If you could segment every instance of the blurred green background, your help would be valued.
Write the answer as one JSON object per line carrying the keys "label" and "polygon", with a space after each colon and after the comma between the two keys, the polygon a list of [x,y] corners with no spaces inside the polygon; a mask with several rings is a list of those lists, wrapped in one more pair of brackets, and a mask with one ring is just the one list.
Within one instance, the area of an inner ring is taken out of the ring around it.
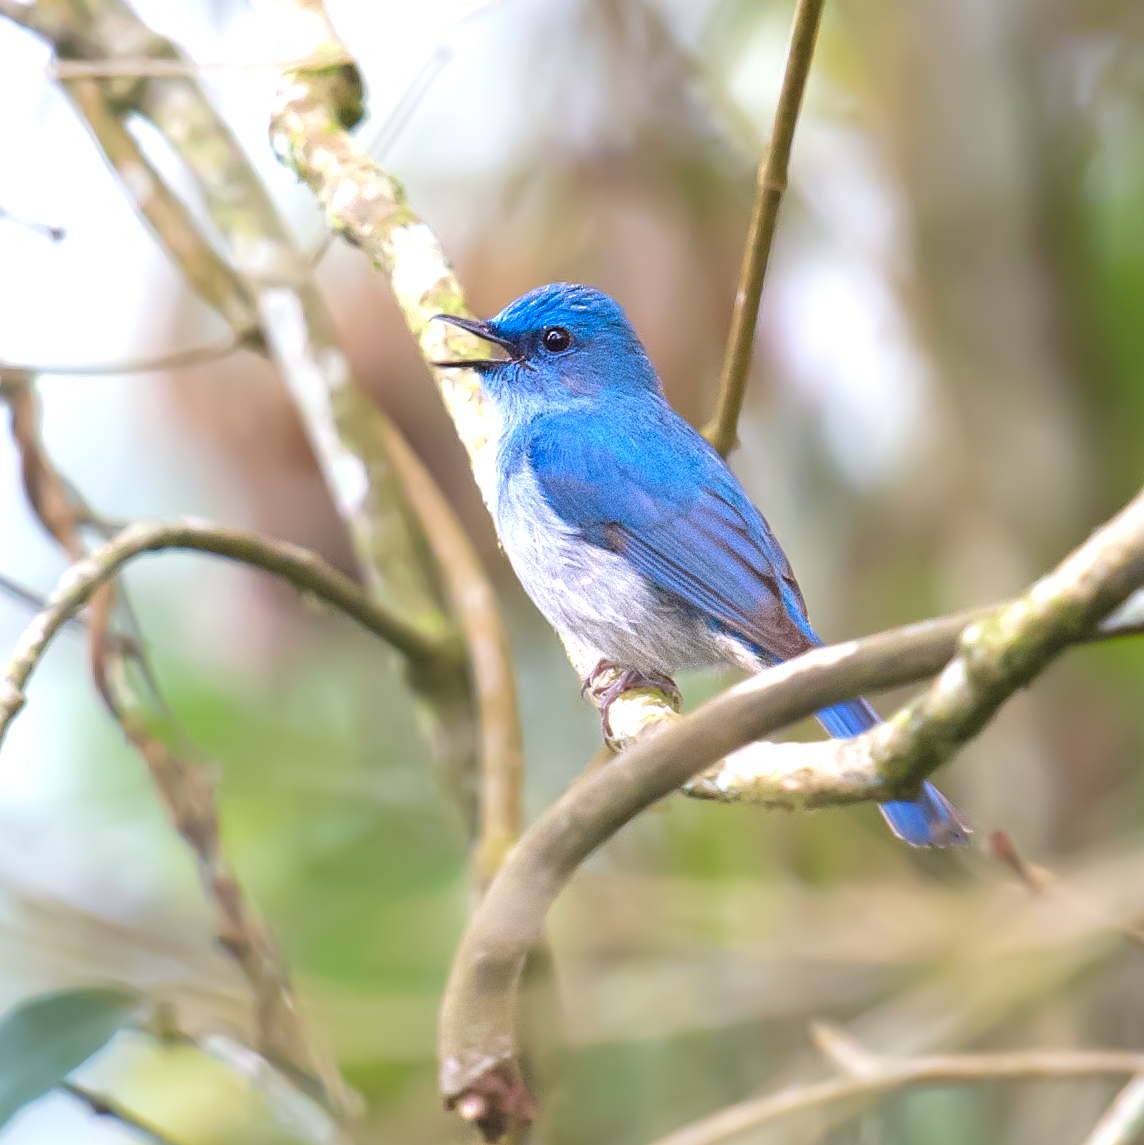
{"label": "blurred green background", "polygon": [[[819,45],[762,309],[752,382],[733,466],[787,548],[820,632],[836,640],[1014,594],[1132,496],[1144,472],[1144,7],[1136,0],[831,0]],[[940,781],[978,831],[968,854],[914,854],[891,838],[872,807],[789,816],[668,799],[596,854],[555,908],[551,927],[566,1039],[535,1139],[579,1145],[639,1145],[727,1103],[819,1072],[806,1023],[829,1017],[886,1053],[1005,1047],[1140,1046],[1144,1037],[1144,950],[1121,929],[1144,917],[1144,645],[1127,642],[1071,653],[1005,710]],[[505,0],[439,39],[457,4],[343,0],[329,9],[370,84],[369,142],[426,57],[449,48],[386,159],[454,258],[474,310],[487,315],[535,284],[563,278],[601,286],[626,306],[680,411],[696,423],[710,414],[759,158],[781,79],[792,5],[768,0]],[[469,906],[464,831],[435,778],[399,671],[386,648],[252,574],[167,556],[129,573],[167,698],[218,777],[225,846],[248,892],[279,938],[311,1018],[367,1106],[361,1142],[464,1141],[462,1123],[439,1110],[433,1053],[436,1003]],[[120,979],[173,999],[189,1031],[244,1033],[251,1021],[241,979],[211,944],[210,916],[186,851],[169,829],[143,769],[91,697],[82,638],[63,637],[33,687],[0,766],[0,1005],[57,985]],[[99,362],[213,340],[220,329],[155,247],[43,71],[44,45],[0,21],[0,114],[16,160],[0,167],[0,204],[69,228],[59,248],[0,220],[0,356],[16,362]],[[43,378],[46,443],[60,465],[108,516],[200,514],[310,544],[349,570],[351,551],[284,390],[261,360],[242,356],[170,375],[107,379]],[[530,818],[562,791],[599,746],[599,729],[556,640],[512,580],[448,422],[383,280],[340,243],[324,258],[320,277],[354,366],[448,491],[493,573],[511,629],[526,735]],[[787,1122],[744,1140],[912,1145],[1080,1142],[1112,1094],[1112,1082],[928,1091]],[[136,10],[201,60],[273,57],[255,14],[240,0],[149,0]],[[231,71],[203,79],[302,235],[322,238],[310,198],[276,167],[264,137],[273,74]],[[231,1106],[191,1069],[153,1080],[127,1050],[117,1076],[149,1093],[192,1141],[254,1140],[253,1130],[205,1115]],[[0,570],[47,589],[63,566],[23,506],[12,445],[0,440]],[[58,1094],[26,1109],[0,1133],[2,1145],[127,1138]],[[1063,880],[1036,898],[986,852],[997,828]],[[17,602],[0,599],[0,635],[11,646],[28,616]],[[699,675],[681,682],[691,705],[730,681]],[[139,133],[160,166],[161,143]]]}

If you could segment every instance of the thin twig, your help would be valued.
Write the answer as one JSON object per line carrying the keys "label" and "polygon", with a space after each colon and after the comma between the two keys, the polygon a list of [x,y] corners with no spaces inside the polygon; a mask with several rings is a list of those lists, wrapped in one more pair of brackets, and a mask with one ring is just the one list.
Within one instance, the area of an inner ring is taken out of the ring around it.
{"label": "thin twig", "polygon": [[[676,788],[711,761],[826,706],[901,680],[904,669],[895,661],[886,662],[887,634],[877,639],[819,649],[759,674],[633,747],[578,782],[531,826],[506,860],[472,918],[456,956],[443,1002],[439,1030],[440,1087],[448,1105],[464,1108],[492,1140],[511,1118],[526,1116],[532,1102],[515,1067],[515,1012],[523,959],[556,896],[582,860],[634,816]],[[833,755],[797,770],[768,775],[772,803],[795,807],[824,806],[911,794],[926,775],[975,735],[1012,692],[1030,682],[1064,647],[1083,638],[1144,581],[1144,492],[1022,597],[964,631],[959,651],[932,686],[884,724],[854,741],[836,741]]]}
{"label": "thin twig", "polygon": [[213,249],[201,234],[188,210],[147,161],[96,81],[82,80],[65,84],[65,90],[85,120],[139,211],[153,228],[174,256],[196,294],[210,304],[227,320],[239,341],[254,346],[260,345],[261,337],[256,305],[247,284]]}
{"label": "thin twig", "polygon": [[[363,143],[363,148],[376,162],[381,163],[404,130],[418,107],[443,71],[453,59],[455,54],[452,48],[444,43],[438,43],[426,58],[424,62],[395,103],[391,111],[382,121],[373,137]],[[474,0],[437,33],[441,37],[474,20],[501,4],[505,0]],[[310,266],[316,266],[322,260],[332,244],[335,236],[328,230],[310,257]]]}
{"label": "thin twig", "polygon": [[157,1145],[179,1145],[173,1139],[166,1136],[155,1126],[132,1112],[118,1102],[72,1081],[63,1081],[57,1087],[87,1105],[94,1114],[111,1119],[142,1134]]}
{"label": "thin twig", "polygon": [[16,225],[40,235],[55,243],[62,241],[66,236],[66,230],[62,227],[47,224],[19,216],[0,205],[0,219],[9,221]]}
{"label": "thin twig", "polygon": [[523,746],[514,670],[504,625],[494,592],[471,542],[417,456],[400,435],[392,431],[386,445],[401,477],[405,491],[425,528],[452,612],[458,619],[464,635],[479,711],[481,780],[479,794],[479,833],[472,860],[475,886],[483,890],[520,834],[524,765]]}
{"label": "thin twig", "polygon": [[171,352],[160,356],[128,359],[118,362],[90,364],[16,364],[0,361],[0,371],[12,371],[38,375],[48,374],[87,377],[115,376],[170,371],[218,361],[232,354],[243,346],[237,337],[232,336],[220,343]]}
{"label": "thin twig", "polygon": [[1124,1087],[1086,1140],[1084,1145],[1132,1145],[1144,1130],[1144,1070],[1136,1070],[1138,1075]]}
{"label": "thin twig", "polygon": [[[870,1055],[873,1069],[864,1074],[844,1076],[790,1088],[727,1108],[657,1140],[654,1145],[713,1145],[755,1130],[782,1117],[826,1105],[885,1094],[905,1087],[971,1084],[982,1081],[1044,1081],[1139,1073],[1144,1054],[1111,1050],[1075,1051],[1031,1051],[921,1057],[901,1060]],[[1100,1145],[1121,1145],[1118,1137]]]}
{"label": "thin twig", "polygon": [[135,524],[73,566],[63,575],[46,608],[26,628],[0,680],[0,743],[24,701],[23,688],[58,629],[90,600],[96,590],[130,561],[143,554],[173,549],[210,554],[251,566],[282,578],[299,592],[337,608],[414,661],[457,660],[465,653],[456,640],[428,646],[403,620],[378,607],[355,584],[315,554],[287,543],[200,522]]}
{"label": "thin twig", "polygon": [[45,73],[53,79],[64,81],[81,79],[195,77],[207,72],[237,72],[255,70],[306,70],[312,68],[325,68],[354,62],[347,54],[342,58],[330,57],[287,60],[196,61],[187,59],[139,58],[128,57],[98,60],[55,59],[44,68]]}
{"label": "thin twig", "polygon": [[703,432],[710,443],[724,457],[738,445],[737,428],[749,375],[758,310],[780,205],[787,186],[789,162],[793,138],[804,96],[825,0],[798,0],[787,61],[767,155],[758,172],[756,196],[735,299],[731,325],[721,376],[715,413]]}

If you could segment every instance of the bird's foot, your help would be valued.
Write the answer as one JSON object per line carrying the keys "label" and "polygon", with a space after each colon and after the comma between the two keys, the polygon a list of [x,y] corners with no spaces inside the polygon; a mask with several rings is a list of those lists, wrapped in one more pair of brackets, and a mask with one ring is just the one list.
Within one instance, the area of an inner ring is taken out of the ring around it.
{"label": "bird's foot", "polygon": [[[603,657],[585,679],[582,688],[582,694],[591,692],[598,703],[601,714],[605,739],[610,741],[614,738],[610,722],[610,709],[613,702],[627,692],[641,688],[656,688],[668,696],[677,711],[682,705],[682,697],[673,679],[661,673],[646,673],[634,668],[622,668]],[[607,684],[602,681],[611,676]]]}

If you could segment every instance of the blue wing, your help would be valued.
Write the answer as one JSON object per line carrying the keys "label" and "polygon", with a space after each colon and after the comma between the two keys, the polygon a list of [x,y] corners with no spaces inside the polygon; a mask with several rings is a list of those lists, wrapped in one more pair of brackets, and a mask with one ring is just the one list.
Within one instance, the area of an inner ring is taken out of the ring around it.
{"label": "blue wing", "polygon": [[788,659],[819,643],[805,617],[805,605],[786,557],[765,521],[728,468],[706,441],[667,407],[645,403],[614,418],[581,412],[550,415],[532,423],[524,451],[544,496],[555,513],[592,544],[623,554],[653,585],[680,598],[747,642],[765,658]]}
{"label": "blue wing", "polygon": [[[642,409],[617,411],[609,418],[584,413],[552,415],[533,423],[522,449],[552,510],[591,543],[622,554],[655,586],[676,595],[746,642],[764,659],[785,660],[821,643],[806,618],[805,605],[786,557],[767,524],[721,459],[695,431],[669,409],[644,403]],[[913,846],[946,846],[968,842],[968,830],[956,811],[928,781],[916,801],[894,800],[880,806],[893,832]],[[879,722],[866,700],[854,700],[817,713],[828,733],[846,739]]]}

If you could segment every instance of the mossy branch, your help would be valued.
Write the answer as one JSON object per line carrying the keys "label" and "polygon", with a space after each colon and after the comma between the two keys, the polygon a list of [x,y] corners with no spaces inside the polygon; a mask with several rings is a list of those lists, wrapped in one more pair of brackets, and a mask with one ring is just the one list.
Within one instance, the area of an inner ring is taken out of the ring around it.
{"label": "mossy branch", "polygon": [[[531,1105],[515,1064],[515,1022],[520,973],[527,950],[543,924],[549,907],[581,861],[629,820],[714,761],[824,707],[910,679],[925,667],[937,671],[950,634],[939,626],[926,638],[908,630],[816,650],[759,674],[639,742],[577,783],[532,825],[508,857],[471,920],[456,957],[443,1001],[439,1033],[440,1085],[447,1102],[477,1122],[491,1141]],[[1030,682],[1064,647],[1084,639],[1144,581],[1144,492],[1021,598],[968,625],[960,637],[956,653],[930,688],[886,723],[854,741],[836,743],[830,757],[768,775],[772,802],[793,807],[823,806],[910,796],[926,776],[980,730],[1009,695]]]}

